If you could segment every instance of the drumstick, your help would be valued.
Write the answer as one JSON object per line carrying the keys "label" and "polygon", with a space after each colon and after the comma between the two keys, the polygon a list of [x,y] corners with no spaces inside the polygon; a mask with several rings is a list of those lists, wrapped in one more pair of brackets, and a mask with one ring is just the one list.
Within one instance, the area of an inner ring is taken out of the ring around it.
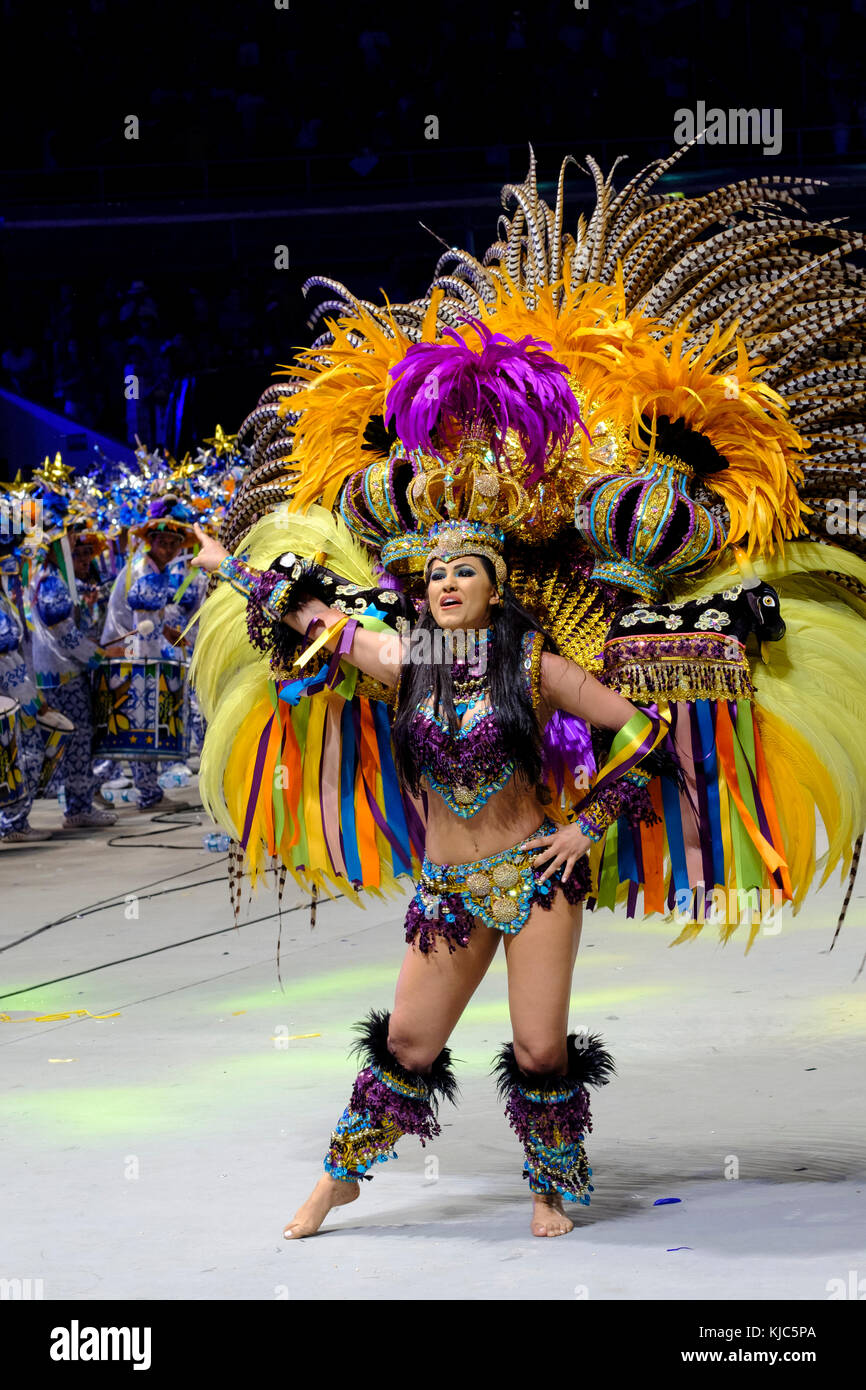
{"label": "drumstick", "polygon": [[[141,637],[141,634],[136,630],[108,639],[104,644],[100,644],[102,652],[106,652],[110,648],[115,646],[131,638]],[[141,658],[139,659],[152,661],[156,658]],[[169,644],[177,649],[178,643],[171,643]],[[179,641],[183,641],[183,634],[181,634]],[[141,640],[148,640],[145,637]]]}

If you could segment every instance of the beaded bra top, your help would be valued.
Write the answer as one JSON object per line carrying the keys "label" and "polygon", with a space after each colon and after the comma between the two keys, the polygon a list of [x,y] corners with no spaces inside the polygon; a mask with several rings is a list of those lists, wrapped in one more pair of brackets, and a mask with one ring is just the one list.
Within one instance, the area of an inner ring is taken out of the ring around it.
{"label": "beaded bra top", "polygon": [[[504,744],[496,713],[489,705],[487,680],[484,675],[473,675],[465,663],[453,663],[455,707],[459,717],[471,710],[477,709],[466,725],[455,732],[433,711],[429,699],[416,707],[412,730],[422,773],[431,789],[437,792],[455,814],[465,819],[474,818],[494,793],[506,786],[514,772],[514,765]],[[544,635],[530,631],[523,636],[520,669],[534,709],[540,698],[540,662]]]}

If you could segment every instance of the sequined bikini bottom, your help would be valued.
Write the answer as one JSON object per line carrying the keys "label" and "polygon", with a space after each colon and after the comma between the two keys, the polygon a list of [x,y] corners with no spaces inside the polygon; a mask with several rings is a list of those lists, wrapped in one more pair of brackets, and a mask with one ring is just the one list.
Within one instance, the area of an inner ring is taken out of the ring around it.
{"label": "sequined bikini bottom", "polygon": [[536,867],[531,863],[541,850],[524,848],[526,843],[561,828],[547,818],[539,827],[516,846],[479,860],[451,865],[434,864],[425,856],[419,881],[405,921],[407,943],[416,941],[423,953],[435,949],[438,940],[443,939],[452,953],[459,946],[467,946],[472,928],[480,921],[507,934],[516,934],[526,923],[533,904],[549,909],[557,891],[562,891],[570,904],[578,904],[591,892],[591,870],[585,854],[576,862],[568,879],[562,882],[562,870],[558,869],[543,883],[539,878],[547,871],[549,860]]}

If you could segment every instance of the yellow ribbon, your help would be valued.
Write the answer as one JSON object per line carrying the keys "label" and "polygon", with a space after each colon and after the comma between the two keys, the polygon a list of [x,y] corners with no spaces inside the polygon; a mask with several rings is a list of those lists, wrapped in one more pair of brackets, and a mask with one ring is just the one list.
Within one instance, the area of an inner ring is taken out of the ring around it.
{"label": "yellow ribbon", "polygon": [[[612,749],[617,748],[608,761],[598,772],[595,781],[599,781],[607,774],[615,770],[631,757],[644,739],[652,724],[651,718],[639,710],[618,731],[612,743]],[[649,752],[656,748],[670,731],[671,715],[668,701],[660,696],[657,702],[659,718],[659,726]]]}
{"label": "yellow ribbon", "polygon": [[349,620],[348,616],[344,615],[333,626],[324,629],[304,652],[293,664],[300,667],[306,664],[325,644],[331,637],[339,635]]}

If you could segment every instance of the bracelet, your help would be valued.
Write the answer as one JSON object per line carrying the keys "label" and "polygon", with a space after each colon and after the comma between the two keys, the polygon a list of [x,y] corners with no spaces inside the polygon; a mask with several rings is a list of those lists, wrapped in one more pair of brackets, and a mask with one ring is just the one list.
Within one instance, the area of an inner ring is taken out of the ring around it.
{"label": "bracelet", "polygon": [[213,573],[215,578],[227,581],[235,591],[248,598],[253,594],[256,576],[259,572],[254,570],[238,558],[227,554]]}
{"label": "bracelet", "polygon": [[271,571],[260,572],[234,556],[225,556],[215,573],[217,578],[227,580],[235,590],[248,599],[256,599],[272,619],[278,620],[281,615],[282,602],[285,598],[290,586],[288,581],[276,575]]}
{"label": "bracelet", "polygon": [[[592,841],[597,843],[603,838],[610,821],[603,808],[597,805],[595,807],[591,807],[577,815],[574,822],[585,836]],[[597,813],[597,819],[592,816],[593,810]]]}
{"label": "bracelet", "polygon": [[247,599],[247,628],[250,641],[258,650],[269,651],[275,646],[275,628],[280,622],[282,611],[291,589],[291,583],[272,570],[259,571],[233,556],[226,556],[213,574],[228,582],[234,590]]}
{"label": "bracelet", "polygon": [[603,788],[589,805],[579,811],[575,820],[584,835],[595,842],[601,841],[608,827],[623,816],[633,827],[642,822],[651,825],[659,821],[646,788],[652,778],[652,772],[640,766],[636,766],[625,773],[614,783]]}

